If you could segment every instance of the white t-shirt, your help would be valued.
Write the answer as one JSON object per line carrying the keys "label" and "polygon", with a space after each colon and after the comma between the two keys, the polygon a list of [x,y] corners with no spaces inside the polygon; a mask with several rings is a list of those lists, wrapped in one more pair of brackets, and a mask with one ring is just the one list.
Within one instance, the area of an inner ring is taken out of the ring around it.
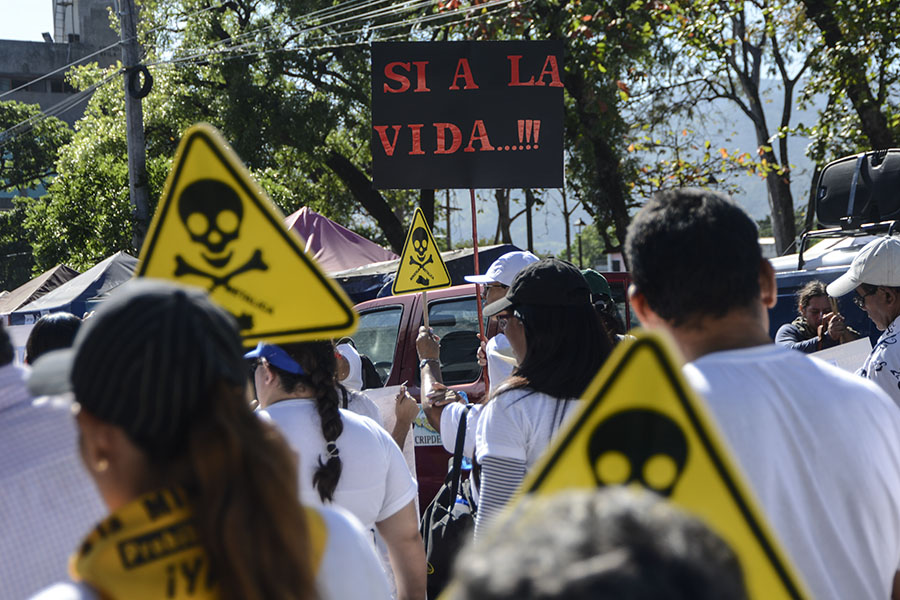
{"label": "white t-shirt", "polygon": [[900,407],[900,345],[898,335],[900,331],[900,317],[897,317],[880,336],[863,365],[857,374],[875,382],[891,397],[896,404]]}
{"label": "white t-shirt", "polygon": [[[511,347],[505,334],[499,333],[489,340],[486,345],[486,352],[489,381],[489,397],[511,375],[516,363]],[[456,437],[461,416],[464,411],[465,405],[461,403],[455,403],[446,406],[441,414],[441,425],[440,430],[443,447],[450,453],[455,452]],[[477,424],[482,405],[474,405],[468,414],[466,426],[466,438],[464,442],[463,455],[471,459],[473,456]]]}
{"label": "white t-shirt", "polygon": [[[347,387],[347,395],[348,403],[347,410],[363,416],[369,417],[384,428],[381,412],[378,406],[364,392],[356,391]],[[338,397],[343,401],[342,391],[338,388]]]}
{"label": "white t-shirt", "polygon": [[572,416],[580,406],[578,399],[559,399],[528,389],[517,389],[501,393],[484,406],[477,421],[476,438],[477,461],[482,462],[485,456],[508,458],[524,461],[528,470],[532,467],[568,418]]}
{"label": "white t-shirt", "polygon": [[[340,409],[344,429],[336,441],[342,463],[342,472],[333,497],[333,503],[351,512],[367,529],[372,529],[375,524],[393,515],[412,501],[416,495],[417,487],[399,448],[389,434],[371,419]],[[291,399],[278,401],[259,413],[275,423],[299,456],[300,500],[307,505],[321,505],[322,501],[312,482],[320,456],[325,457],[326,451],[319,415],[313,399]]]}
{"label": "white t-shirt", "polygon": [[889,598],[894,574],[900,565],[900,411],[876,385],[806,355],[773,344],[709,354],[683,367],[685,375],[695,389],[704,397],[747,477],[769,521],[816,599]]}
{"label": "white t-shirt", "polygon": [[360,523],[353,515],[337,506],[329,507],[320,506],[316,508],[324,518],[328,531],[328,539],[324,555],[316,576],[318,590],[323,600],[350,600],[385,599],[392,598],[387,578],[381,562]]}
{"label": "white t-shirt", "polygon": [[[338,507],[315,507],[322,516],[327,530],[327,540],[316,577],[316,586],[321,600],[385,600],[391,597],[386,576],[366,534],[357,520],[349,513]],[[85,583],[66,583],[52,586],[33,596],[30,600],[98,600],[98,595]]]}

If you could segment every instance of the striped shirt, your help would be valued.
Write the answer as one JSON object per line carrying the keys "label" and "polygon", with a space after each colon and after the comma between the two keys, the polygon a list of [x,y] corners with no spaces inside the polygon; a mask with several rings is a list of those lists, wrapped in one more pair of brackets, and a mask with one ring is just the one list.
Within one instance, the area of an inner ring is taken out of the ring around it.
{"label": "striped shirt", "polygon": [[83,537],[106,512],[93,484],[81,463],[77,448],[77,429],[71,412],[67,407],[31,400],[25,385],[27,370],[17,365],[0,366],[0,598],[17,599],[27,597],[49,585],[67,579],[68,556],[76,549]]}

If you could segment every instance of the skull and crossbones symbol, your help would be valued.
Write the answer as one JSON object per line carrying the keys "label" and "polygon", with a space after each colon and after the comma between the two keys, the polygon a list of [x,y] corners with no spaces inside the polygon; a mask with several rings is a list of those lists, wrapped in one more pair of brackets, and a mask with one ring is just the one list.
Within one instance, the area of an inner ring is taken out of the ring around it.
{"label": "skull and crossbones symbol", "polygon": [[598,486],[639,484],[651,491],[667,497],[673,492],[687,461],[688,445],[685,435],[674,421],[656,410],[634,409],[616,413],[600,423],[591,435],[588,447],[588,457]]}
{"label": "skull and crossbones symbol", "polygon": [[257,249],[246,262],[221,274],[216,272],[227,267],[233,256],[234,250],[229,250],[229,245],[238,238],[243,215],[243,203],[233,189],[221,181],[206,179],[189,184],[182,192],[178,201],[179,215],[192,241],[201,246],[200,254],[213,271],[189,263],[181,254],[175,256],[176,266],[174,276],[193,275],[210,279],[210,292],[221,286],[230,289],[230,281],[239,274],[254,270],[265,271],[269,266],[263,261],[261,249]]}
{"label": "skull and crossbones symbol", "polygon": [[[430,278],[435,277],[427,270],[426,265],[433,263],[434,259],[433,255],[429,255],[426,261],[426,255],[429,243],[428,235],[424,227],[417,227],[412,234],[412,239],[413,249],[416,256],[411,255],[409,265],[418,267],[410,276],[411,282],[422,270]],[[429,280],[419,276],[418,283],[425,285],[429,284]]]}

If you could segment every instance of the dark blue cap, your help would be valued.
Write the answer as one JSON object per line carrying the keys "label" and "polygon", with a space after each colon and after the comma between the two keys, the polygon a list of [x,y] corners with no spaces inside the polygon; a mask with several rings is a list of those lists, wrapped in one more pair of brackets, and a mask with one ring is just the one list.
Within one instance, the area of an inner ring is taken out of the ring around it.
{"label": "dark blue cap", "polygon": [[306,375],[304,369],[286,352],[278,346],[259,342],[255,349],[244,354],[244,358],[264,358],[272,365],[287,372],[298,375]]}

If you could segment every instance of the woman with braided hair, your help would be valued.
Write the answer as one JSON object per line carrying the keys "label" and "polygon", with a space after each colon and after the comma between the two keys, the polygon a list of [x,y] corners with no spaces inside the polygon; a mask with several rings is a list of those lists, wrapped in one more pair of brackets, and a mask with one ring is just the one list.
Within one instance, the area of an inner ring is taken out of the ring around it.
{"label": "woman with braided hair", "polygon": [[337,363],[333,343],[323,341],[279,345],[261,343],[244,357],[253,360],[254,380],[262,417],[275,423],[299,455],[300,493],[302,503],[309,505],[331,503],[347,510],[358,518],[367,529],[376,528],[387,546],[400,600],[422,600],[425,596],[426,565],[415,505],[416,485],[397,445],[388,433],[371,419],[341,409],[336,382]]}

